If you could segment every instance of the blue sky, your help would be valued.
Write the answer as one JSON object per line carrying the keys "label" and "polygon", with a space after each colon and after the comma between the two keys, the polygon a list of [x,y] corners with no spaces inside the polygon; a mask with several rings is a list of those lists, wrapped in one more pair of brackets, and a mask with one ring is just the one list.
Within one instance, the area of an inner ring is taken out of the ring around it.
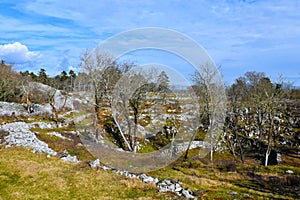
{"label": "blue sky", "polygon": [[[238,77],[249,71],[255,71],[264,72],[275,81],[280,75],[300,86],[300,0],[246,0],[242,1],[234,0],[157,1],[153,0],[134,1],[116,0],[107,1],[103,0],[93,1],[74,0],[70,1],[52,0],[0,0],[0,58],[14,63],[17,70],[23,70],[37,71],[41,68],[45,68],[50,75],[54,75],[63,70],[78,69],[80,57],[85,50],[93,48],[106,39],[121,32],[136,28],[153,27],[168,28],[182,33],[190,37],[203,46],[210,56],[221,69],[225,83],[230,84]],[[181,65],[185,67],[185,63],[167,55],[157,53],[145,58],[146,54],[140,53],[132,59],[160,63],[167,65]]]}

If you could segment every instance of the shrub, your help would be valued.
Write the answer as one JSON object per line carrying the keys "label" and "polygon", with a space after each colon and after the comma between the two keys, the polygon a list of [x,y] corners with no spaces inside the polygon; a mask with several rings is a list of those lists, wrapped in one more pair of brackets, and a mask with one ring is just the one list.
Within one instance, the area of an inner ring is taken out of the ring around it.
{"label": "shrub", "polygon": [[219,165],[218,163],[217,166],[217,167],[220,171],[225,172],[235,172],[236,170],[236,163],[233,161],[220,161]]}

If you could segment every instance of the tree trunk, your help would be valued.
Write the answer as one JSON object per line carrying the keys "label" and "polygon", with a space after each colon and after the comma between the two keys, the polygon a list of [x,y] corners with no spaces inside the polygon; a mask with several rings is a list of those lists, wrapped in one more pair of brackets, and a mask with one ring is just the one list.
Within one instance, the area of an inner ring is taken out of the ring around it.
{"label": "tree trunk", "polygon": [[134,134],[133,141],[134,139],[133,144],[134,145],[133,148],[135,154],[137,150],[137,132],[138,120],[138,116],[137,112],[134,112]]}
{"label": "tree trunk", "polygon": [[191,145],[194,139],[197,132],[195,131],[193,135],[192,136],[191,140],[189,142],[187,149],[186,148],[184,159],[186,160],[188,157],[188,153]]}
{"label": "tree trunk", "polygon": [[265,156],[265,166],[268,166],[268,161],[271,150],[270,145],[268,145],[267,150]]}
{"label": "tree trunk", "polygon": [[240,146],[240,158],[243,164],[244,164],[244,156],[242,148]]}
{"label": "tree trunk", "polygon": [[129,143],[125,137],[123,132],[118,122],[115,120],[115,122],[117,126],[124,141],[129,150],[132,151],[132,149]]}

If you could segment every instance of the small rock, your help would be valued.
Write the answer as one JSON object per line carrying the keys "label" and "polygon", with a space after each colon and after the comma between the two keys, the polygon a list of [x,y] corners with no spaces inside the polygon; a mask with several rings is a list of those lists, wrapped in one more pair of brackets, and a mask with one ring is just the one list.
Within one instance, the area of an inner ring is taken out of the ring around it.
{"label": "small rock", "polygon": [[150,176],[149,176],[145,178],[144,177],[143,182],[148,183],[154,182],[154,178],[153,178]]}
{"label": "small rock", "polygon": [[159,187],[163,187],[167,185],[165,182],[162,182],[158,184]]}
{"label": "small rock", "polygon": [[250,195],[246,193],[247,194],[242,195],[245,197],[250,197]]}
{"label": "small rock", "polygon": [[95,168],[100,167],[100,161],[101,160],[97,159],[93,161],[89,163],[89,164],[91,168]]}
{"label": "small rock", "polygon": [[182,190],[182,192],[183,196],[184,196],[189,199],[191,198],[195,198],[193,195],[192,196],[188,190]]}
{"label": "small rock", "polygon": [[75,163],[79,162],[79,161],[77,157],[78,156],[73,156],[69,155],[65,157],[60,158],[63,159],[65,161]]}
{"label": "small rock", "polygon": [[168,187],[170,191],[174,192],[175,190],[175,186],[176,185],[172,184]]}
{"label": "small rock", "polygon": [[293,174],[295,173],[291,170],[287,170],[286,173],[289,174]]}
{"label": "small rock", "polygon": [[145,174],[142,174],[138,175],[138,177],[139,179],[143,179],[147,177],[147,175]]}
{"label": "small rock", "polygon": [[105,170],[111,170],[111,168],[110,167],[102,166],[102,169]]}
{"label": "small rock", "polygon": [[238,193],[233,191],[229,191],[231,192],[228,192],[228,194],[233,195],[237,195]]}
{"label": "small rock", "polygon": [[175,190],[175,192],[179,192],[183,190],[183,188],[179,187],[178,186]]}

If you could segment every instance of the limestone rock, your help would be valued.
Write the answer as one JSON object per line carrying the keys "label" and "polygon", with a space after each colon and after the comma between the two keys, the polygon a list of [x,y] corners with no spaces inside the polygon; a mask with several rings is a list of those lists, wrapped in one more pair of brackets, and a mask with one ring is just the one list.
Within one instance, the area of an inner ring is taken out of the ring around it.
{"label": "limestone rock", "polygon": [[89,163],[89,164],[91,168],[95,168],[100,167],[100,161],[101,160],[97,159],[93,161]]}

